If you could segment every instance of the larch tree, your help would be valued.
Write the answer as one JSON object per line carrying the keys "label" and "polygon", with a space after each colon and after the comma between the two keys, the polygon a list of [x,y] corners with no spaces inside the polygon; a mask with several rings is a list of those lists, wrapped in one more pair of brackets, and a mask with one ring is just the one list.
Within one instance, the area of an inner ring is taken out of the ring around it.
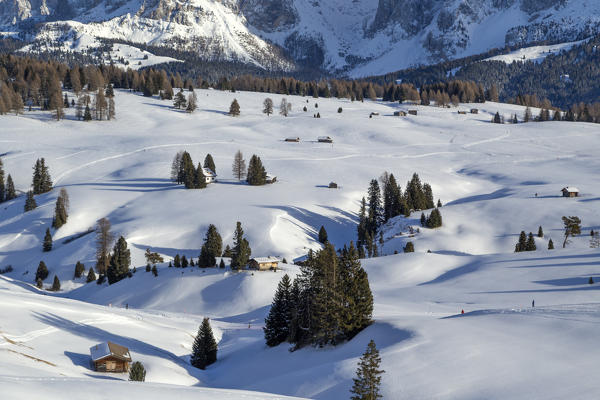
{"label": "larch tree", "polygon": [[235,155],[232,167],[233,176],[239,180],[243,180],[246,175],[246,163],[240,150],[238,150]]}
{"label": "larch tree", "polygon": [[240,115],[240,106],[237,100],[238,99],[234,99],[230,106],[229,113],[230,116],[234,116],[235,117]]}
{"label": "larch tree", "polygon": [[581,234],[581,219],[576,216],[568,216],[570,217],[563,216],[562,218],[564,226],[564,235],[563,248],[565,248],[568,242],[568,238]]}
{"label": "larch tree", "polygon": [[266,114],[268,116],[271,114],[273,114],[273,106],[274,108],[273,100],[270,98],[266,98],[263,103],[263,110],[262,112]]}
{"label": "larch tree", "polygon": [[111,225],[108,218],[103,218],[99,220],[98,219],[95,231],[96,233],[96,269],[100,275],[104,275],[108,267],[110,260],[110,249],[113,243],[114,237],[111,231]]}
{"label": "larch tree", "polygon": [[65,188],[61,188],[59,195],[57,198],[55,208],[54,216],[52,225],[54,229],[58,229],[67,222],[68,216],[69,199],[68,194]]}

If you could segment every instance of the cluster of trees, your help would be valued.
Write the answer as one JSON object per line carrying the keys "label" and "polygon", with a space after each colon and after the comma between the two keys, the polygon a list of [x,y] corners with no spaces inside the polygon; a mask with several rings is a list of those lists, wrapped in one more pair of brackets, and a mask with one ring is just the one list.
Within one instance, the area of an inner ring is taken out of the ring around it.
{"label": "cluster of trees", "polygon": [[[114,119],[116,116],[116,110],[114,98],[114,91],[112,86],[109,82],[105,90],[103,87],[98,88],[97,91],[91,92],[87,90],[75,93],[77,97],[76,110],[76,116],[78,120],[88,121],[95,120],[101,121]],[[68,107],[69,103],[65,93],[65,106]],[[90,94],[93,93],[93,102]],[[72,100],[72,104],[76,101]]]}
{"label": "cluster of trees", "polygon": [[422,105],[429,105],[433,100],[439,106],[445,106],[451,103],[454,105],[461,103],[483,103],[487,100],[492,101],[498,101],[498,91],[495,85],[490,85],[490,89],[486,91],[483,86],[472,81],[452,80],[450,81],[423,85],[420,89],[420,101]]}
{"label": "cluster of trees", "polygon": [[15,187],[12,178],[10,174],[4,179],[5,174],[2,160],[0,157],[0,203],[11,200],[17,197]]}
{"label": "cluster of trees", "polygon": [[429,228],[437,228],[442,226],[442,218],[441,213],[438,208],[434,208],[431,213],[427,216],[423,213],[422,212],[420,220],[421,226]]}
{"label": "cluster of trees", "polygon": [[[174,107],[178,109],[183,109],[189,113],[193,113],[197,108],[197,97],[192,87],[189,88],[190,93],[186,99],[185,95],[183,92],[183,88],[180,88],[179,92],[175,95],[174,100]],[[161,92],[161,98],[165,99],[169,99],[173,98],[173,91],[171,87],[169,87],[169,92]]]}
{"label": "cluster of trees", "polygon": [[[421,183],[418,173],[414,173],[411,179],[406,185],[406,189],[402,191],[393,174],[385,172],[380,179],[383,190],[381,190],[379,181],[375,179],[371,180],[368,192],[368,200],[363,197],[359,214],[358,235],[357,246],[361,255],[365,254],[362,246],[366,246],[368,256],[376,256],[378,252],[376,240],[379,227],[390,219],[400,215],[409,216],[412,211],[430,209],[435,208],[434,198],[431,186],[427,183]],[[441,215],[438,210],[432,212],[433,218],[433,227],[441,226]],[[441,201],[438,200],[437,206],[441,208]]]}
{"label": "cluster of trees", "polygon": [[206,188],[207,184],[206,180],[205,169],[207,169],[216,174],[216,167],[212,156],[209,154],[205,157],[203,165],[199,163],[196,168],[188,151],[179,151],[174,158],[171,167],[171,180],[178,184],[184,184],[187,189],[199,189]]}
{"label": "cluster of trees", "polygon": [[[49,273],[48,269],[44,261],[40,261],[37,268],[35,278],[36,286],[41,289],[43,288],[43,281],[48,277]],[[53,283],[49,290],[56,291],[60,291],[61,284],[59,278],[55,274],[53,281]]]}
{"label": "cluster of trees", "polygon": [[521,231],[518,242],[515,246],[515,252],[529,251],[533,251],[537,250],[537,249],[534,237],[531,231],[528,236],[526,235],[525,231]]}
{"label": "cluster of trees", "polygon": [[[279,112],[281,116],[287,117],[289,113],[292,109],[292,103],[288,102],[286,98],[282,98],[279,108]],[[263,103],[263,113],[267,115],[273,114],[273,110],[274,106],[272,98],[266,98]]]}
{"label": "cluster of trees", "polygon": [[301,267],[301,272],[293,282],[285,275],[278,286],[269,314],[266,319],[264,330],[266,342],[269,346],[275,346],[286,341],[293,344],[295,349],[308,345],[335,345],[350,339],[371,323],[373,300],[367,274],[360,264],[358,252],[352,243],[344,247],[338,256],[332,243],[326,242],[323,249],[315,253],[309,252],[307,260]]}
{"label": "cluster of trees", "polygon": [[[37,207],[37,203],[33,195],[46,193],[52,190],[53,186],[51,178],[48,169],[43,158],[37,160],[34,169],[32,184],[32,189],[27,192],[24,208],[25,212],[31,211]],[[15,197],[14,186],[11,178],[10,183],[11,195]]]}

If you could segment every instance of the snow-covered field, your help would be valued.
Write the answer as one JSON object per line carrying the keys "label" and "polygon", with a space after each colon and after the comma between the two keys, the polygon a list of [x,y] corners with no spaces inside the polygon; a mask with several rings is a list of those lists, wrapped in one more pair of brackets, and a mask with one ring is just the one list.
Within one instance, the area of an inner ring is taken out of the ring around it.
{"label": "snow-covered field", "polygon": [[556,54],[564,50],[568,50],[572,47],[580,44],[586,41],[587,39],[578,41],[562,43],[551,45],[536,46],[526,47],[512,51],[512,52],[488,58],[482,61],[501,61],[509,64],[516,61],[522,62],[531,61],[538,63],[543,61],[548,55]]}
{"label": "snow-covered field", "polygon": [[[348,398],[356,363],[371,338],[380,347],[385,373],[382,384],[385,398],[486,399],[595,398],[596,333],[600,322],[598,287],[587,283],[590,276],[599,281],[600,251],[589,248],[589,229],[600,230],[599,125],[561,122],[498,125],[489,123],[494,112],[523,115],[522,107],[495,103],[461,105],[458,109],[480,108],[480,114],[459,115],[456,109],[287,96],[294,106],[289,118],[261,114],[263,99],[271,96],[277,106],[283,96],[252,93],[197,90],[199,109],[192,115],[173,110],[170,103],[117,91],[117,120],[85,123],[74,120],[71,108],[67,120],[57,122],[41,111],[0,117],[0,156],[19,190],[28,191],[35,159],[45,157],[57,189],[36,197],[38,209],[23,214],[24,197],[0,205],[0,269],[11,264],[15,271],[0,276],[0,385],[9,398],[27,398],[42,392],[49,398],[62,398],[67,389],[77,397],[104,398],[108,393],[187,398],[281,398],[285,396],[336,400]],[[322,224],[337,247],[355,239],[358,207],[370,180],[387,171],[392,172],[403,187],[414,171],[432,186],[435,198],[441,198],[444,226],[438,230],[422,229],[412,237],[417,253],[402,254],[410,226],[417,228],[420,213],[393,220],[385,227],[383,257],[363,261],[375,296],[374,323],[347,344],[325,349],[307,348],[291,353],[286,345],[267,349],[262,336],[262,324],[276,286],[284,271],[295,276],[298,267],[286,264],[281,272],[232,273],[228,270],[170,269],[161,264],[157,278],[144,271],[146,247],[163,254],[167,260],[178,253],[197,258],[208,224],[215,224],[229,245],[236,221],[241,221],[255,256],[279,256],[291,261],[318,247],[317,232]],[[93,233],[64,243],[89,229],[101,217],[109,217],[115,233],[127,239],[137,274],[110,287],[72,279],[75,262],[81,261],[89,268],[95,262]],[[106,339],[125,345],[149,372],[144,384],[123,383],[127,376],[98,374],[89,368],[89,347]],[[208,152],[214,157],[219,181],[204,190],[187,190],[169,181],[171,160],[178,150],[187,150],[197,164]],[[219,346],[218,362],[202,372],[188,365],[192,342],[203,316],[210,316]],[[236,151],[260,156],[268,172],[278,176],[277,183],[257,188],[241,184],[232,177],[231,166]],[[55,247],[48,253],[41,252],[44,232],[50,226],[58,189],[66,187],[72,203],[68,223],[53,234]],[[44,260],[50,271],[47,286],[57,273],[65,290],[58,293],[37,290],[32,284],[39,260]],[[537,239],[537,252],[512,253],[520,230],[536,232],[541,224],[546,237]],[[578,215],[582,220],[582,234],[562,249],[562,215]],[[581,189],[581,198],[560,198],[560,188],[570,185]],[[225,115],[234,97],[242,106],[239,119]],[[397,108],[418,108],[418,116],[392,117]],[[334,144],[316,143],[317,136],[333,136]],[[283,142],[288,136],[300,136],[301,143]],[[330,180],[339,183],[340,189],[326,189]],[[557,250],[545,250],[551,236]]]}

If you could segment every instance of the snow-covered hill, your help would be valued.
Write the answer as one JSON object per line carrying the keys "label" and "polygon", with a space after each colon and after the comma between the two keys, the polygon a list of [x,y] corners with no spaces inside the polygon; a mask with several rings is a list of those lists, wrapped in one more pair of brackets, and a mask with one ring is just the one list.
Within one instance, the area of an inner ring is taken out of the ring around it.
{"label": "snow-covered hill", "polygon": [[[489,123],[494,113],[523,115],[523,107],[496,103],[462,104],[458,109],[480,108],[479,114],[457,114],[457,109],[289,96],[293,108],[289,117],[262,114],[262,101],[269,96],[279,105],[282,96],[257,93],[197,90],[199,110],[192,114],[177,111],[167,102],[122,91],[116,92],[117,120],[87,123],[74,120],[74,109],[67,109],[67,119],[57,122],[40,110],[0,117],[1,158],[20,192],[29,188],[34,160],[44,156],[56,187],[52,192],[35,197],[39,208],[23,214],[23,196],[0,205],[0,268],[12,265],[15,271],[0,276],[0,303],[12,305],[0,310],[0,386],[14,399],[42,392],[56,399],[68,388],[100,398],[106,392],[203,398],[271,398],[263,393],[321,399],[348,399],[357,360],[371,338],[382,351],[384,398],[499,399],[595,398],[596,339],[600,304],[597,285],[600,253],[588,247],[590,229],[600,230],[599,125],[582,123],[552,122],[505,125]],[[227,269],[171,268],[160,264],[157,277],[144,271],[146,247],[158,252],[168,261],[176,254],[197,258],[208,224],[215,224],[229,245],[236,221],[241,221],[255,256],[277,255],[292,260],[320,247],[316,235],[322,224],[337,247],[355,239],[358,205],[370,181],[386,171],[393,172],[402,187],[415,171],[442,201],[443,227],[433,230],[419,227],[420,213],[392,220],[384,228],[383,257],[363,261],[375,297],[374,323],[349,342],[334,348],[307,348],[290,353],[287,345],[266,348],[261,328],[276,286],[284,272],[294,276],[299,267],[284,264],[283,271],[233,273]],[[72,278],[76,261],[94,265],[94,234],[82,235],[101,217],[109,217],[115,234],[126,237],[137,273],[111,287]],[[126,345],[148,371],[146,384],[122,383],[126,376],[97,374],[89,369],[88,347],[107,339]],[[178,150],[188,150],[196,164],[209,152],[215,160],[219,182],[201,190],[187,190],[169,181],[171,160]],[[203,316],[209,316],[219,344],[219,361],[203,372],[189,366],[192,339]],[[277,183],[257,188],[241,184],[232,177],[231,166],[236,151],[260,156],[268,172],[278,176]],[[55,199],[61,187],[69,192],[71,207],[68,223],[53,233],[54,249],[42,253],[42,238],[52,219]],[[64,290],[54,293],[33,288],[33,276],[40,260],[46,261],[51,277],[58,275]],[[578,215],[582,220],[582,234],[562,249],[562,215]],[[512,253],[520,231],[535,232],[542,225],[545,237],[536,239],[537,252]],[[560,198],[561,187],[578,186],[581,198]],[[224,114],[235,97],[241,105],[241,117],[234,118]],[[418,116],[393,117],[395,109],[418,109]],[[414,243],[417,253],[401,254],[408,239]],[[333,136],[334,144],[316,143],[317,136]],[[299,144],[282,141],[289,135],[301,137]],[[326,188],[330,180],[340,184],[337,190]],[[551,237],[557,249],[545,250]]]}
{"label": "snow-covered hill", "polygon": [[3,30],[20,32],[42,49],[63,48],[63,43],[74,52],[84,50],[76,43],[89,37],[115,39],[193,51],[210,60],[236,60],[271,70],[290,70],[305,65],[356,77],[381,74],[409,67],[482,53],[490,49],[549,40],[556,43],[579,40],[599,32],[600,22],[600,2],[587,0],[480,0],[467,2],[460,0],[439,1],[429,0],[355,0],[350,3],[340,0],[321,2],[298,0],[287,2],[276,0],[259,1],[253,0],[199,0],[180,2],[174,0],[126,1],[102,0],[91,2],[80,0],[27,0],[16,2],[0,0],[0,26]]}

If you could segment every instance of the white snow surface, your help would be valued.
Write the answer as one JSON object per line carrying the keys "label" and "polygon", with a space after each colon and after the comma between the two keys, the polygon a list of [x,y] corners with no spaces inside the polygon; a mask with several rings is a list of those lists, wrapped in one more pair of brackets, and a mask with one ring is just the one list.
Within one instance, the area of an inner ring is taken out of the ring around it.
{"label": "white snow surface", "polygon": [[[597,332],[600,319],[598,284],[587,284],[590,277],[599,282],[600,251],[589,248],[590,229],[600,230],[599,125],[582,123],[554,122],[502,125],[489,123],[494,113],[524,115],[523,107],[494,103],[460,105],[479,108],[480,114],[458,115],[456,109],[341,100],[287,97],[294,107],[289,117],[262,115],[262,100],[270,96],[277,105],[283,96],[197,89],[198,109],[193,115],[174,110],[168,102],[116,90],[117,120],[87,123],[74,120],[74,109],[67,109],[67,119],[58,123],[41,110],[0,117],[0,154],[19,191],[28,191],[34,160],[44,156],[55,184],[54,191],[36,197],[38,208],[23,214],[24,195],[0,205],[0,268],[12,264],[14,271],[0,276],[0,385],[5,398],[63,398],[67,390],[73,398],[104,398],[108,395],[141,395],[147,398],[265,399],[290,397],[336,400],[348,399],[358,359],[372,338],[381,352],[383,398],[488,399],[596,399]],[[333,348],[306,348],[289,353],[286,343],[271,349],[265,346],[262,329],[275,288],[285,272],[294,278],[299,267],[284,263],[279,271],[235,273],[226,269],[168,268],[167,263],[176,253],[197,259],[208,224],[215,224],[230,246],[236,221],[241,221],[255,257],[277,256],[290,261],[320,247],[316,236],[322,224],[336,247],[355,239],[359,202],[371,180],[385,171],[393,172],[402,187],[415,171],[432,186],[435,198],[442,198],[443,227],[434,230],[419,227],[420,212],[390,220],[383,228],[385,244],[380,249],[384,256],[363,261],[374,296],[374,323],[348,342]],[[104,216],[111,220],[113,233],[126,237],[137,273],[109,287],[73,278],[74,265],[80,259],[88,268],[94,264],[94,233],[78,237]],[[147,369],[146,383],[126,383],[127,375],[95,373],[90,366],[90,346],[108,340],[129,348],[133,361],[141,361]],[[171,161],[178,150],[188,150],[196,164],[209,152],[215,160],[219,181],[202,190],[188,190],[169,181]],[[247,186],[232,178],[231,165],[236,151],[260,156],[268,172],[278,176],[277,183],[260,187]],[[189,365],[192,341],[204,316],[209,317],[219,346],[218,361],[203,371]],[[61,187],[68,191],[71,205],[68,223],[53,233],[54,247],[49,253],[42,253],[43,232],[51,225],[55,200]],[[50,272],[46,288],[57,274],[63,286],[58,294],[33,287],[33,278],[39,261],[44,260]],[[562,215],[578,215],[582,221],[582,234],[562,248]],[[543,225],[544,238],[536,238],[537,252],[512,253],[520,231],[535,232]],[[166,262],[158,266],[158,278],[144,271],[146,247],[163,255]],[[569,184],[582,189],[578,198],[562,198],[560,190]],[[240,102],[241,116],[234,119],[225,113],[234,97]],[[418,116],[393,117],[393,110],[418,108]],[[417,252],[403,255],[402,248],[411,239]],[[332,136],[334,144],[316,143],[317,136]],[[284,142],[287,136],[301,137],[300,143]],[[329,181],[336,181],[341,189],[327,189]],[[551,237],[557,249],[545,250]]]}
{"label": "white snow surface", "polygon": [[501,61],[510,64],[514,62],[521,62],[532,61],[538,63],[543,61],[548,55],[557,54],[564,50],[568,50],[573,47],[586,41],[588,39],[579,41],[562,43],[553,45],[535,46],[521,48],[506,54],[503,54],[482,60],[483,61]]}

